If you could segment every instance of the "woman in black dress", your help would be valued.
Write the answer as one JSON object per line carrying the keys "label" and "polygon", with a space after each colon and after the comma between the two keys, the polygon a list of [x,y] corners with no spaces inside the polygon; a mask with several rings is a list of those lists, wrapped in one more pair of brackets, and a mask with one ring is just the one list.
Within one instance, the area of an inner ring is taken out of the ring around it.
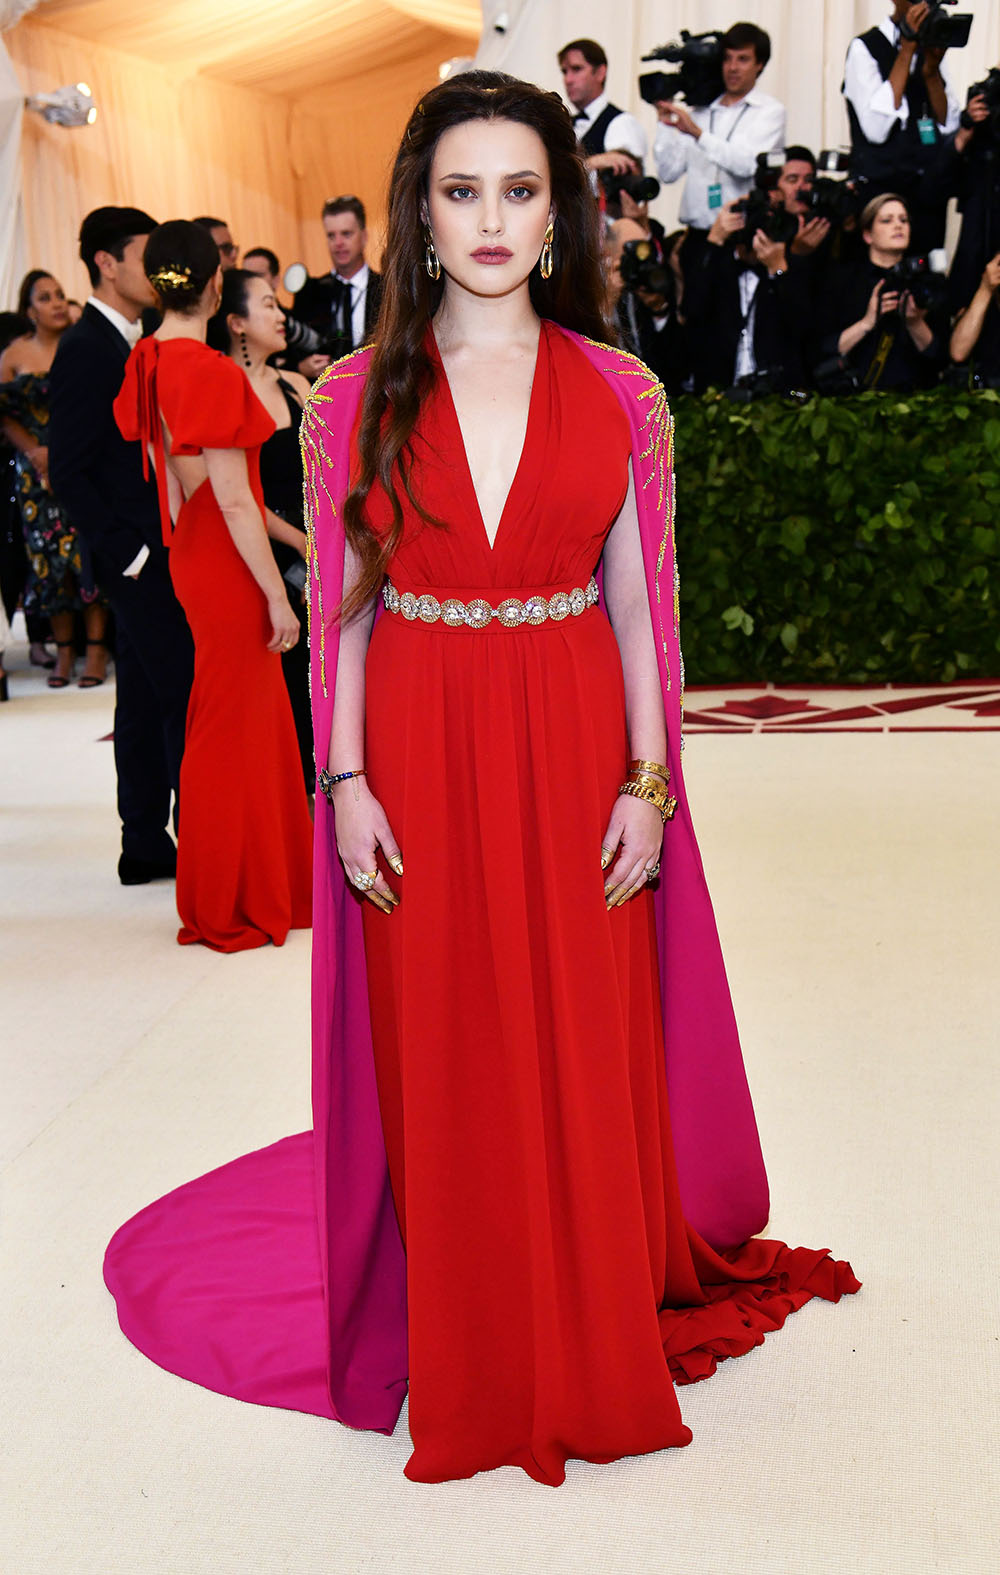
{"label": "woman in black dress", "polygon": [[938,379],[947,354],[947,315],[920,307],[908,290],[900,290],[894,271],[911,249],[911,223],[905,202],[895,194],[885,192],[871,200],[861,214],[860,225],[868,256],[852,264],[846,264],[833,275],[828,296],[822,351],[823,362],[837,358],[860,379],[864,387],[905,392],[932,386]]}
{"label": "woman in black dress", "polygon": [[285,349],[285,317],[269,281],[247,270],[233,269],[224,272],[220,308],[209,324],[208,343],[228,355],[243,369],[257,398],[276,422],[276,429],[260,450],[260,475],[266,507],[266,525],[276,559],[289,588],[289,600],[300,621],[303,636],[291,650],[281,653],[282,667],[292,709],[307,793],[314,794],[315,778],[308,680],[308,643],[306,637],[306,543],[302,495],[302,467],[299,438],[303,404],[309,392],[309,382],[295,371],[277,371],[268,360]]}

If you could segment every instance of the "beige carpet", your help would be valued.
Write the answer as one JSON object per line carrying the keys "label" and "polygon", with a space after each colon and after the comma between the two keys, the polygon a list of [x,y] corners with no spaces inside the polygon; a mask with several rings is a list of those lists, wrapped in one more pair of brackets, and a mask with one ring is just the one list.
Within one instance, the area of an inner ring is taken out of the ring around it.
{"label": "beige carpet", "polygon": [[836,1307],[811,1303],[759,1349],[680,1395],[692,1446],[602,1467],[571,1463],[565,1486],[547,1490],[511,1469],[436,1488],[407,1483],[405,1416],[392,1439],[218,1397],[156,1369],[121,1337],[100,1273],[104,1243],[119,1223],[168,1187],[308,1123],[308,936],[294,935],[286,948],[226,957],[176,945],[171,887],[119,888],[110,731],[112,690],[48,692],[20,646],[8,654],[13,701],[0,709],[3,1089],[3,1530],[0,1566],[5,1575],[311,1575],[647,1572],[657,1575],[991,1572],[1000,1564],[996,1080],[1000,922],[996,808],[1000,739],[997,734],[692,737],[687,754],[690,787],[725,944],[773,1190],[771,1234],[849,1257],[866,1288]]}

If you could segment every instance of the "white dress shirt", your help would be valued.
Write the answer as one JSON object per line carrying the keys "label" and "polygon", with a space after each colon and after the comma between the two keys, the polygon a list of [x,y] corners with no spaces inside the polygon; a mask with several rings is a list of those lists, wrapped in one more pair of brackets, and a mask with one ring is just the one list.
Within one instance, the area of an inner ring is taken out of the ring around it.
{"label": "white dress shirt", "polygon": [[[608,151],[622,151],[627,152],[644,164],[648,153],[648,143],[645,131],[636,117],[626,112],[620,112],[607,126],[604,136],[604,149]],[[593,124],[609,105],[609,97],[605,92],[580,111],[573,111],[575,129],[579,139],[586,135]]]}
{"label": "white dress shirt", "polygon": [[[92,294],[85,303],[102,314],[124,338],[130,350],[137,344],[143,333],[141,321],[130,322],[123,314]],[[145,543],[135,557],[122,572],[123,577],[137,578],[151,554],[148,547]]]}
{"label": "white dress shirt", "polygon": [[[859,36],[852,40],[846,57],[843,92],[857,113],[862,132],[870,143],[882,144],[887,140],[895,125],[905,128],[909,120],[909,105],[904,95],[897,109],[890,81],[882,78],[878,64]],[[947,103],[947,117],[940,127],[943,135],[949,135],[959,128],[960,104],[948,81],[942,64]],[[879,26],[879,31],[898,50],[900,39],[900,27],[887,17]],[[914,51],[909,75],[920,69],[918,52]]]}
{"label": "white dress shirt", "polygon": [[721,188],[721,206],[746,195],[752,186],[758,154],[784,147],[786,138],[786,110],[778,100],[754,88],[734,105],[723,105],[721,95],[710,106],[688,108],[692,118],[703,131],[699,139],[659,122],[654,145],[654,160],[659,180],[669,184],[687,174],[679,210],[680,224],[709,230],[719,210],[709,206],[709,188],[717,183]]}
{"label": "white dress shirt", "polygon": [[356,348],[363,344],[365,337],[365,312],[369,273],[368,265],[364,263],[360,269],[348,279],[335,272],[335,276],[342,285],[351,289],[351,325],[352,347]]}

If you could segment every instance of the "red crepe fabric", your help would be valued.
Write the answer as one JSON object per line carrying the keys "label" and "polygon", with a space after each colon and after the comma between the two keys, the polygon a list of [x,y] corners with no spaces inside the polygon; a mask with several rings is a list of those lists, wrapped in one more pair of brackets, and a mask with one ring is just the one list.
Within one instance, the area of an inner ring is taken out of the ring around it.
{"label": "red crepe fabric", "polygon": [[124,436],[154,446],[165,537],[169,542],[171,579],[194,636],[195,662],[181,771],[177,878],[178,940],[229,952],[285,942],[289,928],[311,925],[312,826],[297,757],[294,726],[278,657],[266,648],[272,633],[266,598],[237,549],[207,480],[181,507],[172,533],[167,513],[161,413],[170,433],[173,454],[194,455],[205,449],[245,449],[252,493],[263,514],[258,451],[275,426],[240,370],[230,359],[194,340],[146,338],[133,350],[114,410]]}

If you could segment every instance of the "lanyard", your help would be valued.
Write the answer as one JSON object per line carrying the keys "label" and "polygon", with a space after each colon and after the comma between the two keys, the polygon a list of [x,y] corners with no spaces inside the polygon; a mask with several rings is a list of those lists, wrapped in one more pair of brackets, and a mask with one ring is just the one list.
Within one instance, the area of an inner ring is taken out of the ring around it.
{"label": "lanyard", "polygon": [[[726,134],[723,139],[726,143],[730,142],[737,127],[751,107],[745,100],[739,113],[732,121]],[[713,106],[709,109],[709,130],[714,136],[714,120],[717,106]],[[720,167],[716,164],[714,168],[716,183],[721,185],[721,176]],[[727,108],[732,106],[718,106]]]}

